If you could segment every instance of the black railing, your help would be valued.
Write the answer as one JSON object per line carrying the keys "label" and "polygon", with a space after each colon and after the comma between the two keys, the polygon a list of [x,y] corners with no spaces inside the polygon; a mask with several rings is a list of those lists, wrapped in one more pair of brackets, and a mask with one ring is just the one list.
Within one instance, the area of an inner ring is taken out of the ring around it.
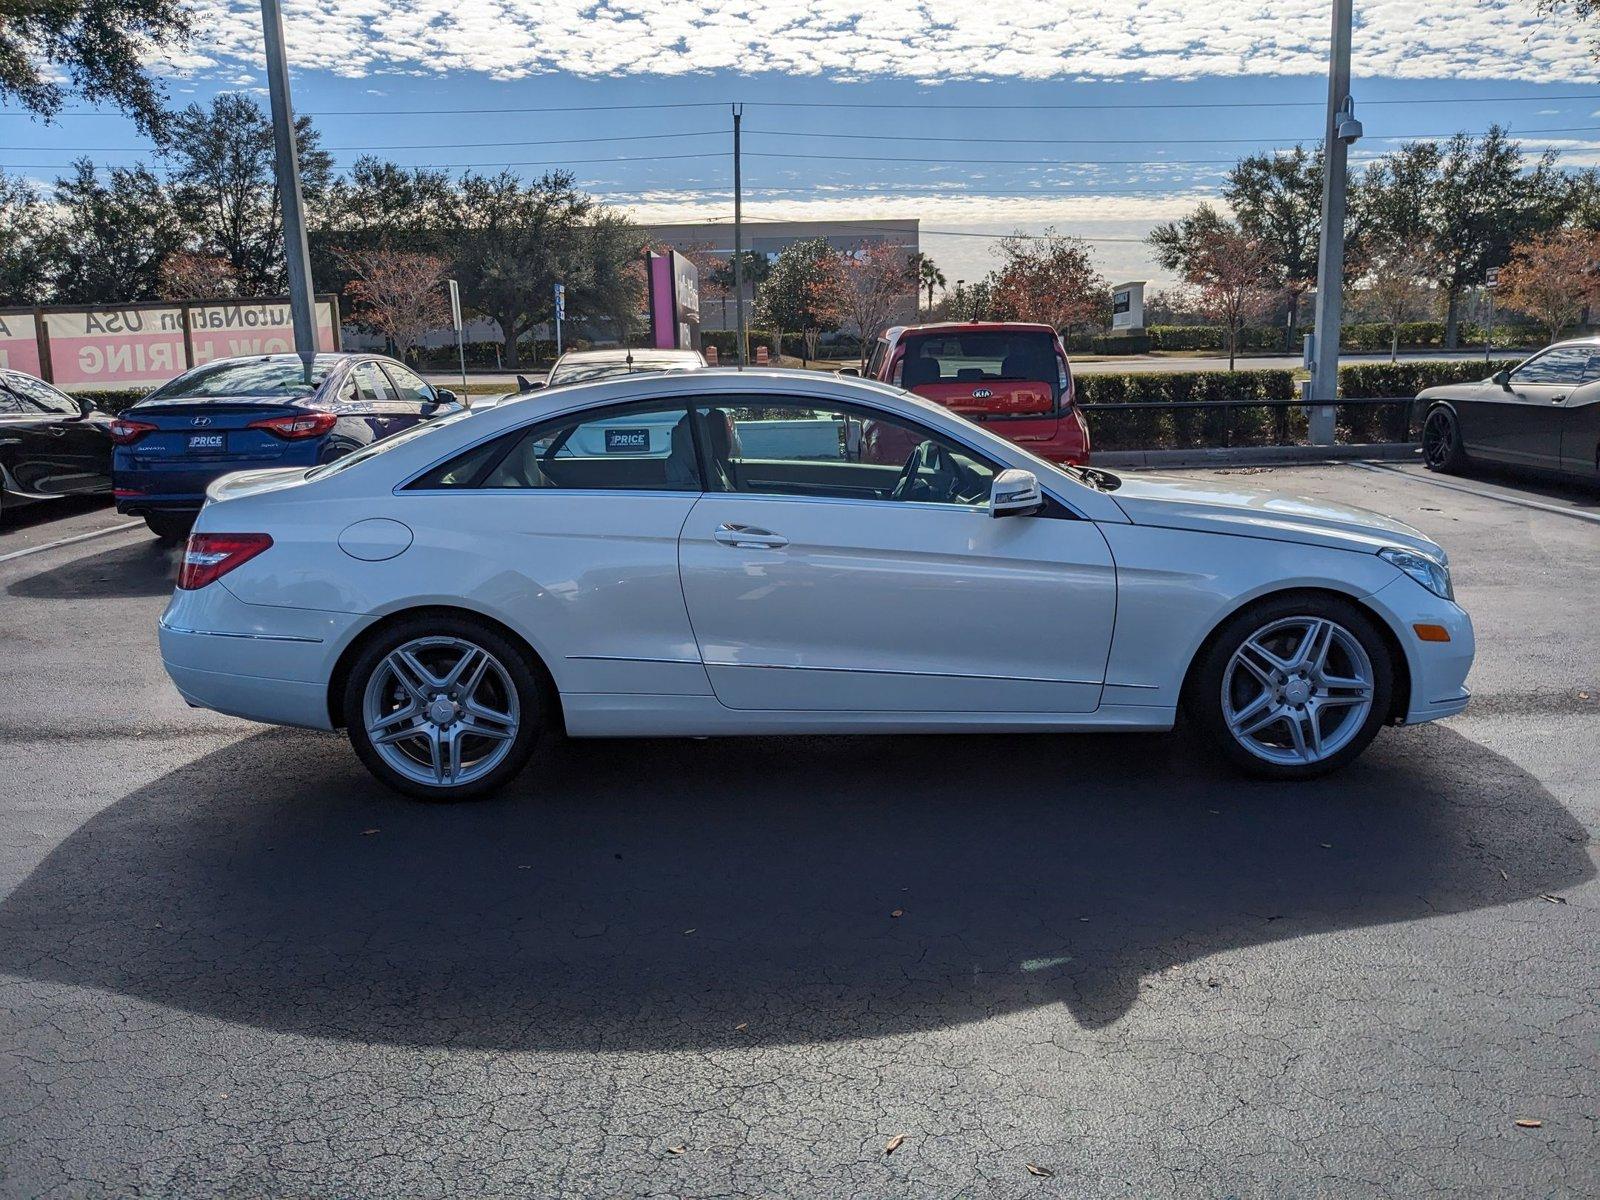
{"label": "black railing", "polygon": [[[1107,451],[1164,448],[1190,449],[1219,446],[1296,444],[1304,435],[1305,421],[1292,420],[1295,413],[1315,407],[1334,406],[1338,442],[1350,443],[1415,441],[1411,418],[1415,397],[1398,397],[1342,397],[1336,400],[1269,399],[1085,402],[1079,406],[1089,423],[1094,448]],[[1259,422],[1239,422],[1239,410],[1253,410],[1271,418],[1269,430]],[[1120,414],[1111,421],[1097,421],[1097,414]]]}

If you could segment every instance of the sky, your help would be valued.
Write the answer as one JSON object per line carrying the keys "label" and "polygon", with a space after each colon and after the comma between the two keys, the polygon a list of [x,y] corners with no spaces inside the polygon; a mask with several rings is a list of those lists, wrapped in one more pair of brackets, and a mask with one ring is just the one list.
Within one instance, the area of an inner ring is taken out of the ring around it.
{"label": "sky", "polygon": [[[990,267],[998,234],[1053,229],[1089,240],[1103,274],[1167,283],[1143,241],[1150,228],[1216,196],[1227,167],[1242,155],[1316,141],[1323,121],[1330,22],[1329,0],[1075,0],[1072,4],[810,0],[283,0],[296,111],[309,113],[342,170],[365,152],[402,162],[534,175],[564,166],[590,191],[645,222],[732,220],[731,103],[743,104],[745,219],[919,219],[923,245],[951,280],[980,278]],[[1507,125],[1529,150],[1555,149],[1567,168],[1600,164],[1600,79],[1587,34],[1570,18],[1541,16],[1536,0],[1356,0],[1352,91],[1367,134],[1351,154],[1358,165],[1415,138]],[[225,89],[264,93],[259,0],[195,0],[197,40],[181,57],[156,63],[174,103],[200,102]],[[50,127],[0,107],[0,167],[47,183],[83,153],[103,164],[148,161],[152,150],[123,117],[74,109]]]}

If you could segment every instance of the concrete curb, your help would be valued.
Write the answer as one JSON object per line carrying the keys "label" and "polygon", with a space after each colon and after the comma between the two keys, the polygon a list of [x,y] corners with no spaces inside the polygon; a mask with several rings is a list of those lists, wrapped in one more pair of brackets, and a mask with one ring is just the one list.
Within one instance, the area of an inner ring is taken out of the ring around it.
{"label": "concrete curb", "polygon": [[1320,446],[1273,446],[1105,452],[1091,454],[1091,464],[1111,468],[1173,468],[1191,466],[1285,465],[1350,460],[1409,461],[1419,453],[1416,443],[1373,443],[1367,444]]}

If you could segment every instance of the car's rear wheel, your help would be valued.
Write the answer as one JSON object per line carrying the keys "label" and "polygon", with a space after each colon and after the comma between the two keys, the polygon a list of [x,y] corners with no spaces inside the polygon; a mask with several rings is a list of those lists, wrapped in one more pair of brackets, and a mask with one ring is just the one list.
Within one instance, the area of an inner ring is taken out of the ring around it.
{"label": "car's rear wheel", "polygon": [[163,542],[172,543],[184,542],[188,537],[195,522],[195,515],[186,513],[151,513],[144,517],[145,522],[153,534]]}
{"label": "car's rear wheel", "polygon": [[1440,405],[1432,409],[1426,416],[1421,436],[1424,464],[1429,470],[1446,473],[1458,472],[1466,465],[1466,456],[1462,445],[1458,418],[1450,408]]}
{"label": "car's rear wheel", "polygon": [[543,717],[539,683],[519,647],[491,625],[460,616],[419,617],[395,625],[363,649],[350,671],[342,701],[351,743],[366,766],[385,784],[410,795],[433,801],[467,800],[494,792],[521,770],[535,747]]}
{"label": "car's rear wheel", "polygon": [[1303,779],[1326,773],[1351,761],[1369,744],[1386,719],[1391,701],[1394,673],[1389,648],[1369,617],[1350,602],[1323,595],[1288,596],[1267,600],[1234,616],[1206,648],[1190,676],[1185,698],[1186,711],[1227,759],[1247,773],[1274,779]]}

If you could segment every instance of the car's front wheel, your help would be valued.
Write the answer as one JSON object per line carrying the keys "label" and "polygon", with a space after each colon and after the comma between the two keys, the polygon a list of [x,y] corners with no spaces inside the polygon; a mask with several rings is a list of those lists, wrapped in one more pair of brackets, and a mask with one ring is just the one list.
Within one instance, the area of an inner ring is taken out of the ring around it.
{"label": "car's front wheel", "polygon": [[1184,699],[1187,712],[1224,756],[1243,771],[1266,778],[1299,779],[1324,774],[1351,761],[1372,741],[1390,711],[1394,672],[1388,647],[1370,618],[1352,603],[1324,595],[1289,595],[1249,607],[1230,620],[1206,648],[1190,676]]}
{"label": "car's front wheel", "polygon": [[465,617],[420,615],[391,627],[362,650],[348,675],[342,703],[348,732],[357,754],[377,778],[399,791],[430,801],[464,800],[489,794],[505,784],[525,765],[536,744],[543,717],[539,683],[519,647],[492,625]]}
{"label": "car's front wheel", "polygon": [[1458,473],[1466,464],[1466,457],[1462,444],[1458,418],[1450,408],[1440,405],[1432,409],[1426,416],[1421,436],[1424,464],[1429,470],[1445,473]]}

